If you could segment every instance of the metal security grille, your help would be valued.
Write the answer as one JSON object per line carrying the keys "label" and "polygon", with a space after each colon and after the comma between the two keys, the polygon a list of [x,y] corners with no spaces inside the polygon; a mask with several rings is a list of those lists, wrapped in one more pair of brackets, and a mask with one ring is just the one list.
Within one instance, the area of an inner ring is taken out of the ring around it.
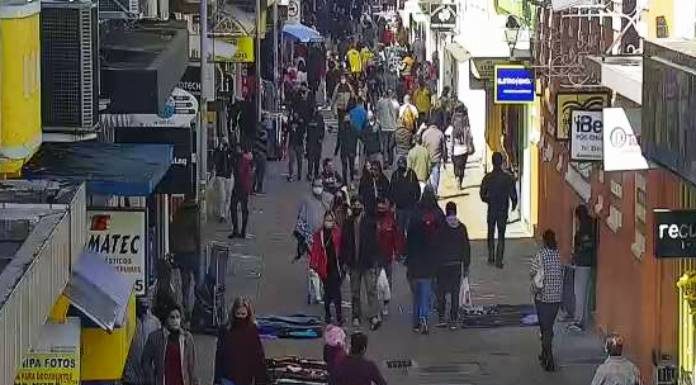
{"label": "metal security grille", "polygon": [[42,115],[44,128],[94,129],[98,118],[98,41],[97,11],[96,5],[90,2],[79,3],[53,2],[43,2],[42,7],[41,29],[42,49]]}

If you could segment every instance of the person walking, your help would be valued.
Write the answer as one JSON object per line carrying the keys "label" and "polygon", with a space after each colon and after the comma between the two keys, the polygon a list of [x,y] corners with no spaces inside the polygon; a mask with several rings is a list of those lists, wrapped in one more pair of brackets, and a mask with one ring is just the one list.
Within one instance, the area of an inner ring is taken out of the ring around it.
{"label": "person walking", "polygon": [[315,179],[312,183],[312,189],[311,194],[303,198],[298,209],[298,213],[296,222],[293,233],[298,243],[296,260],[300,259],[311,247],[313,234],[322,227],[325,213],[330,210],[333,204],[333,195],[324,192],[323,185],[323,181],[319,179]]}
{"label": "person walking", "polygon": [[422,140],[423,146],[428,150],[431,165],[429,183],[437,197],[439,187],[440,177],[440,172],[443,162],[447,157],[447,151],[445,143],[445,137],[442,131],[435,125],[430,125],[422,134]]}
{"label": "person walking", "polygon": [[418,125],[418,121],[419,113],[418,108],[411,103],[411,98],[408,94],[403,97],[403,103],[399,110],[399,121],[401,125],[413,133],[415,133]]}
{"label": "person walking", "polygon": [[589,297],[590,282],[593,270],[596,265],[596,232],[595,223],[586,205],[579,205],[575,210],[575,215],[577,223],[577,229],[574,236],[573,259],[575,308],[574,315],[574,321],[569,327],[576,331],[581,331],[585,329],[588,321],[587,316],[589,312]]}
{"label": "person walking", "polygon": [[432,95],[425,82],[422,78],[419,82],[418,88],[413,92],[413,99],[416,107],[418,111],[418,126],[429,121],[430,112],[431,106],[431,97]]}
{"label": "person walking", "polygon": [[[233,231],[229,238],[246,238],[249,215],[249,198],[253,190],[253,156],[250,148],[246,147],[243,151],[238,144],[235,156],[235,179],[237,182],[233,188],[231,208],[231,216]],[[240,208],[242,220],[240,229],[239,224],[238,207]]]}
{"label": "person walking", "polygon": [[124,370],[123,380],[125,385],[148,385],[146,381],[145,373],[141,364],[144,348],[150,335],[154,332],[161,328],[161,322],[151,312],[149,308],[149,301],[145,298],[138,298],[136,301],[136,325],[128,356]]}
{"label": "person walking", "polygon": [[362,177],[359,185],[358,192],[362,202],[368,212],[375,212],[377,202],[379,198],[388,196],[390,188],[389,181],[384,174],[380,162],[376,161],[366,163]]}
{"label": "person walking", "polygon": [[407,167],[407,161],[405,157],[400,157],[397,161],[397,167],[396,171],[392,173],[390,184],[389,197],[395,208],[396,219],[399,227],[405,236],[410,223],[413,212],[420,198],[421,194],[420,188],[417,177],[414,171]]}
{"label": "person walking", "polygon": [[191,334],[182,328],[182,309],[175,305],[171,305],[166,318],[163,322],[164,326],[149,335],[143,351],[141,365],[144,372],[145,383],[157,385],[199,385],[196,373],[196,354],[194,340]]}
{"label": "person walking", "polygon": [[289,123],[288,142],[288,177],[287,179],[290,183],[294,177],[294,166],[297,165],[297,181],[301,180],[302,172],[302,161],[305,151],[305,141],[306,129],[304,120],[296,113],[295,113]]}
{"label": "person walking", "polygon": [[[480,199],[488,205],[487,218],[488,231],[487,235],[488,253],[488,265],[494,265],[502,270],[505,247],[505,236],[510,205],[512,205],[512,211],[516,209],[518,201],[514,177],[502,169],[503,157],[501,153],[496,152],[492,155],[493,171],[485,175],[481,183],[480,194]],[[495,240],[495,234],[496,228],[498,240],[497,246]]]}
{"label": "person walking", "polygon": [[350,348],[350,354],[338,364],[334,373],[330,375],[329,384],[334,385],[387,385],[386,381],[380,372],[378,366],[373,362],[365,358],[368,344],[368,339],[367,335],[361,332],[356,332],[351,335]]}
{"label": "person walking", "polygon": [[[390,292],[392,291],[393,285],[393,263],[404,254],[405,248],[405,240],[403,230],[398,226],[394,212],[395,211],[391,210],[389,199],[385,196],[378,198],[377,207],[377,237],[381,254],[381,266],[384,270],[389,284]],[[388,316],[390,297],[383,300],[382,316]]]}
{"label": "person walking", "polygon": [[362,63],[362,59],[360,53],[358,49],[357,44],[355,44],[346,52],[346,61],[348,64],[351,74],[356,77],[360,76],[363,68]]}
{"label": "person walking", "polygon": [[457,184],[459,190],[463,190],[463,185],[468,157],[475,152],[472,133],[469,124],[468,116],[464,107],[462,104],[455,112],[452,119],[450,147],[449,153],[451,154],[455,177]]}
{"label": "person walking", "polygon": [[253,310],[249,300],[245,298],[236,298],[232,306],[231,313],[232,317],[228,325],[220,331],[217,342],[217,347],[215,359],[214,383],[221,385],[244,385],[265,384],[269,383],[265,363],[265,355],[254,319]]}
{"label": "person walking", "polygon": [[257,194],[263,194],[264,190],[263,188],[265,176],[268,154],[268,140],[269,134],[267,130],[263,125],[259,125],[259,128],[253,151],[254,165],[254,175],[253,192]]}
{"label": "person walking", "polygon": [[381,125],[376,119],[372,111],[369,111],[367,115],[367,123],[361,134],[361,138],[365,151],[365,158],[367,162],[372,162],[374,161],[382,163],[382,150],[381,146],[382,142],[381,138],[382,134]]}
{"label": "person walking", "polygon": [[324,222],[323,227],[314,233],[311,248],[309,252],[309,258],[310,268],[314,270],[318,275],[322,282],[324,295],[323,299],[325,311],[325,324],[332,324],[331,305],[334,305],[337,326],[343,324],[342,310],[341,286],[344,273],[342,268],[345,264],[340,260],[342,249],[341,229],[337,226],[335,216],[331,211],[327,211],[324,216]]}
{"label": "person walking", "polygon": [[347,184],[353,183],[355,176],[355,160],[357,148],[358,134],[353,128],[350,121],[350,117],[346,115],[340,125],[334,152],[334,156],[339,155],[341,160],[342,168],[343,181]]}
{"label": "person walking", "polygon": [[594,376],[591,385],[641,385],[640,373],[637,367],[629,360],[623,356],[624,338],[617,334],[610,334],[605,341],[605,350],[608,355],[607,359],[597,368]]}
{"label": "person walking", "polygon": [[325,134],[325,128],[324,119],[317,109],[315,109],[307,126],[307,135],[306,144],[308,164],[307,177],[308,181],[313,180],[319,177],[319,168],[322,152],[323,142]]}
{"label": "person walking", "polygon": [[215,182],[217,189],[217,200],[216,211],[220,223],[223,223],[229,214],[229,208],[234,179],[232,167],[231,152],[228,139],[222,138],[218,147],[214,150],[213,157],[215,176]]}
{"label": "person walking", "polygon": [[413,143],[413,132],[402,125],[400,123],[394,133],[394,140],[396,156],[396,160],[402,157],[406,158],[411,150]]}
{"label": "person walking", "polygon": [[408,168],[414,171],[418,180],[421,192],[423,193],[429,178],[432,167],[432,163],[429,151],[423,146],[421,137],[417,136],[415,141],[416,143],[414,147],[408,152],[407,163]]}
{"label": "person walking", "polygon": [[192,197],[187,197],[182,205],[176,212],[170,228],[170,251],[173,255],[174,263],[180,268],[181,282],[181,301],[178,303],[182,306],[184,313],[184,317],[188,320],[194,305],[190,299],[193,297],[190,292],[196,285],[197,279],[202,279],[201,268],[201,255],[200,220],[199,222],[200,209],[198,205]]}
{"label": "person walking", "polygon": [[[344,227],[344,239],[343,250],[345,254],[345,260],[350,270],[350,283],[352,299],[352,323],[354,327],[360,327],[362,318],[365,314],[370,322],[370,328],[376,331],[381,325],[380,310],[378,301],[377,282],[379,271],[379,258],[380,254],[377,237],[375,212],[363,212],[363,206],[359,198],[355,197],[352,201],[352,214],[348,219]],[[363,313],[362,300],[362,290],[364,286],[367,303],[366,314]]]}
{"label": "person walking", "polygon": [[[438,327],[445,327],[449,325],[450,329],[454,330],[459,317],[460,289],[462,278],[468,274],[470,263],[470,243],[466,226],[460,222],[457,216],[457,205],[451,201],[446,204],[445,213],[445,225],[440,227],[435,237],[435,244],[437,248],[435,254],[438,260],[436,277],[437,297],[437,306],[439,318]],[[450,310],[449,321],[446,316],[446,298],[449,294],[450,298]]]}
{"label": "person walking", "polygon": [[322,163],[322,172],[320,176],[323,182],[324,191],[330,194],[336,194],[339,190],[344,184],[343,180],[340,174],[336,171],[334,163],[332,158],[325,158]]}
{"label": "person walking", "polygon": [[377,121],[378,121],[382,129],[382,151],[385,163],[387,165],[391,167],[394,160],[394,150],[395,146],[394,139],[394,134],[397,128],[399,111],[399,105],[394,96],[393,90],[389,89],[386,94],[381,97],[377,103],[376,108]]}
{"label": "person walking", "polygon": [[553,353],[552,344],[554,333],[553,328],[560,305],[562,297],[563,278],[559,252],[555,234],[552,230],[546,230],[543,235],[543,246],[532,259],[530,274],[532,281],[531,286],[538,317],[541,336],[541,346],[542,350],[538,360],[545,371],[555,371],[555,363]]}
{"label": "person walking", "polygon": [[335,87],[332,93],[332,107],[337,117],[337,120],[340,126],[343,121],[347,113],[350,101],[354,94],[354,90],[347,80],[347,76],[345,73],[341,75],[339,82]]}
{"label": "person walking", "polygon": [[430,188],[426,188],[408,230],[407,243],[407,257],[406,261],[407,271],[407,277],[409,281],[413,298],[413,330],[422,334],[429,334],[428,322],[431,308],[432,290],[432,281],[436,274],[437,262],[432,253],[436,248],[435,237],[444,220],[444,216],[437,203],[436,197]]}

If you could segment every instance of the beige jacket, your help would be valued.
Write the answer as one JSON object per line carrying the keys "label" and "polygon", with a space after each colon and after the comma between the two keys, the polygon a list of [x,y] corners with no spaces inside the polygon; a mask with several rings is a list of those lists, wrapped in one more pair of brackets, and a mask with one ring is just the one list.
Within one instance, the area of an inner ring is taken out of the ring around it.
{"label": "beige jacket", "polygon": [[[162,328],[149,335],[143,352],[142,361],[142,365],[145,375],[147,383],[155,385],[165,385],[165,358],[167,341],[170,333],[166,328]],[[195,349],[193,337],[189,332],[182,330],[179,339],[181,358],[182,377],[184,385],[199,385],[195,371]]]}

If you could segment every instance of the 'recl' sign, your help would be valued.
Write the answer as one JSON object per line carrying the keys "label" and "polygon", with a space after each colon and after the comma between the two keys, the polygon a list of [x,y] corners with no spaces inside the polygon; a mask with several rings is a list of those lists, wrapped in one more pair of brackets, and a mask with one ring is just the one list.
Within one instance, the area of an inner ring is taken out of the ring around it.
{"label": "'recl' sign", "polygon": [[134,286],[135,295],[145,295],[145,286],[146,260],[145,249],[146,213],[141,210],[88,210],[88,239],[86,248],[91,252],[102,255],[108,263],[114,267],[118,272],[129,278]]}
{"label": "'recl' sign", "polygon": [[674,210],[655,209],[654,214],[655,246],[655,255],[658,258],[675,257],[696,257],[696,210]]}

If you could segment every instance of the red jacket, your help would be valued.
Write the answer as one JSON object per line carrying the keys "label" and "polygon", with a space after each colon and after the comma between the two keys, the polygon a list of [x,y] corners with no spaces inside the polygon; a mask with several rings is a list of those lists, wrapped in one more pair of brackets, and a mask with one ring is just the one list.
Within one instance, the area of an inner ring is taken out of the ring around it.
{"label": "red jacket", "polygon": [[[327,279],[329,274],[328,269],[329,264],[326,251],[324,245],[324,238],[323,240],[324,229],[322,228],[313,234],[313,238],[311,248],[309,252],[309,260],[310,268],[317,272],[318,276],[323,280]],[[336,265],[340,267],[341,233],[340,227],[336,226],[332,229],[332,235],[335,254],[337,261]]]}
{"label": "red jacket", "polygon": [[239,156],[238,161],[235,177],[235,187],[236,193],[240,193],[248,195],[252,193],[253,187],[253,157],[250,153],[246,153]]}
{"label": "red jacket", "polygon": [[385,215],[379,217],[377,224],[377,229],[379,246],[382,256],[387,263],[393,262],[397,256],[404,254],[405,244],[405,240],[402,232],[397,223],[393,212],[389,212]]}

